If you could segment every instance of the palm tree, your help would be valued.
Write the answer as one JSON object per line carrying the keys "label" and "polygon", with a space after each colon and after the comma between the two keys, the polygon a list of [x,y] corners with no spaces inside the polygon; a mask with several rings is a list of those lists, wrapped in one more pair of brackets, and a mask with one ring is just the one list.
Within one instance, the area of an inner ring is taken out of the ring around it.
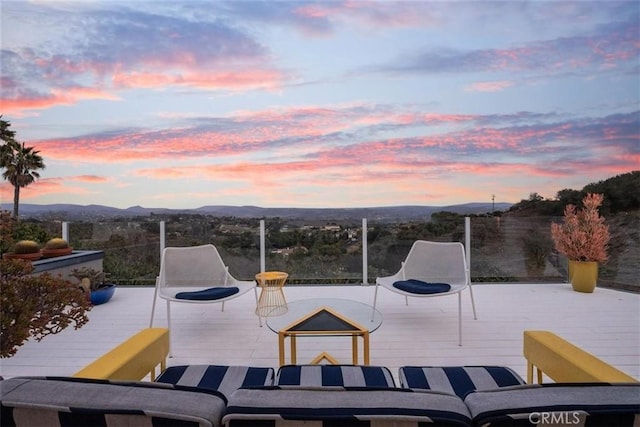
{"label": "palm tree", "polygon": [[9,129],[11,123],[5,120],[2,120],[2,115],[0,115],[0,135],[1,139],[3,142],[16,140],[15,139],[15,131]]}
{"label": "palm tree", "polygon": [[0,148],[0,165],[4,170],[2,174],[3,179],[8,180],[14,187],[14,199],[13,214],[14,218],[19,219],[19,203],[20,189],[27,186],[40,177],[37,170],[46,168],[42,157],[39,155],[39,151],[35,151],[33,147],[27,147],[23,142],[22,144],[15,140],[15,131],[9,130],[10,122],[2,120],[0,115],[0,136],[2,139],[2,145]]}

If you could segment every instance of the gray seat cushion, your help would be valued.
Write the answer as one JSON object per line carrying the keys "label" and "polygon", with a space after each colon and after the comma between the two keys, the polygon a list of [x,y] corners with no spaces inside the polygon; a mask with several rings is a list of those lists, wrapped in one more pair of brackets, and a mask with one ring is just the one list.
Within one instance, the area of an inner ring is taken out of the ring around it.
{"label": "gray seat cushion", "polygon": [[399,369],[400,386],[405,388],[431,390],[454,394],[464,399],[467,394],[476,390],[490,390],[499,388],[525,384],[524,380],[514,371],[507,367],[493,366],[468,366],[446,367],[412,366],[406,366]]}
{"label": "gray seat cushion", "polygon": [[301,387],[291,388],[272,387],[257,389],[239,389],[231,396],[223,421],[227,427],[266,426],[288,427],[301,426],[303,421],[316,421],[308,425],[326,425],[346,427],[354,426],[361,427],[373,426],[400,425],[404,427],[416,427],[431,423],[442,426],[470,426],[470,415],[462,400],[455,396],[441,393],[403,389],[343,388],[305,388]]}
{"label": "gray seat cushion", "polygon": [[166,383],[177,385],[204,388],[218,391],[224,394],[227,398],[236,390],[242,387],[269,386],[273,385],[275,372],[273,368],[240,366],[202,365],[183,365],[166,368],[156,380],[157,382]]}
{"label": "gray seat cushion", "polygon": [[391,373],[386,367],[351,365],[287,365],[281,367],[278,372],[276,380],[276,385],[283,386],[305,386],[322,387],[334,386],[345,387],[363,387],[392,388],[396,386]]}
{"label": "gray seat cushion", "polygon": [[510,387],[488,391],[480,391],[471,393],[464,399],[473,417],[474,424],[485,426],[543,425],[618,426],[616,427],[637,426],[640,419],[640,384],[559,384],[533,385]]}
{"label": "gray seat cushion", "polygon": [[60,426],[141,425],[159,426],[164,425],[198,427],[220,426],[220,420],[225,411],[226,398],[219,392],[161,384],[138,382],[114,382],[74,378],[44,377],[34,378],[13,378],[0,381],[0,391],[2,411],[2,425],[13,425],[17,427],[50,426]]}

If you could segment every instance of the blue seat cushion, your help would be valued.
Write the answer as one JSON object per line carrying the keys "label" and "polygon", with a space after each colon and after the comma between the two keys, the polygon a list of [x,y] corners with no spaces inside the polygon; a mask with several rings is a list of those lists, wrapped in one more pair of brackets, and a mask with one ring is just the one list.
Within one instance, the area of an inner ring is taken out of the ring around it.
{"label": "blue seat cushion", "polygon": [[203,290],[199,291],[187,292],[181,292],[177,293],[175,297],[176,299],[195,300],[214,300],[226,298],[233,295],[239,293],[239,287],[213,287]]}
{"label": "blue seat cushion", "polygon": [[394,287],[403,291],[415,294],[433,294],[447,292],[451,289],[450,285],[446,283],[428,282],[421,281],[416,279],[408,279],[410,280],[397,281],[393,283]]}
{"label": "blue seat cushion", "polygon": [[404,388],[430,390],[458,395],[462,399],[468,394],[477,390],[492,390],[504,387],[523,385],[525,381],[514,371],[508,367],[494,366],[462,366],[440,367],[418,366],[406,366],[399,369],[400,386]]}

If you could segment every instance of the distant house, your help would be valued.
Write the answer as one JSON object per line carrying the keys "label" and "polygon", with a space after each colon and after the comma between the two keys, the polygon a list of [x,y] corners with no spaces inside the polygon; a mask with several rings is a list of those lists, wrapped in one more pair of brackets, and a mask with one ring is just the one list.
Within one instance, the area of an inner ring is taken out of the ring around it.
{"label": "distant house", "polygon": [[272,250],[271,253],[276,255],[280,255],[284,257],[288,257],[289,255],[298,254],[308,254],[309,250],[306,247],[302,246],[294,246],[296,247],[291,247],[275,249]]}

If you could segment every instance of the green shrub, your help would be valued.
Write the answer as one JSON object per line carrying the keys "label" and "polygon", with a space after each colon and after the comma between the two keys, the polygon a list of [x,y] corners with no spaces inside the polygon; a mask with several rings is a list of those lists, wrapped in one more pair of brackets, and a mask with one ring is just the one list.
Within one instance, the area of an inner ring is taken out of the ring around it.
{"label": "green shrub", "polygon": [[48,335],[58,333],[72,324],[77,329],[88,322],[87,312],[91,307],[83,292],[74,284],[59,277],[44,273],[32,276],[33,268],[31,264],[23,260],[14,259],[12,260],[0,260],[0,357],[9,357],[15,354],[20,346],[31,337],[39,341]]}

